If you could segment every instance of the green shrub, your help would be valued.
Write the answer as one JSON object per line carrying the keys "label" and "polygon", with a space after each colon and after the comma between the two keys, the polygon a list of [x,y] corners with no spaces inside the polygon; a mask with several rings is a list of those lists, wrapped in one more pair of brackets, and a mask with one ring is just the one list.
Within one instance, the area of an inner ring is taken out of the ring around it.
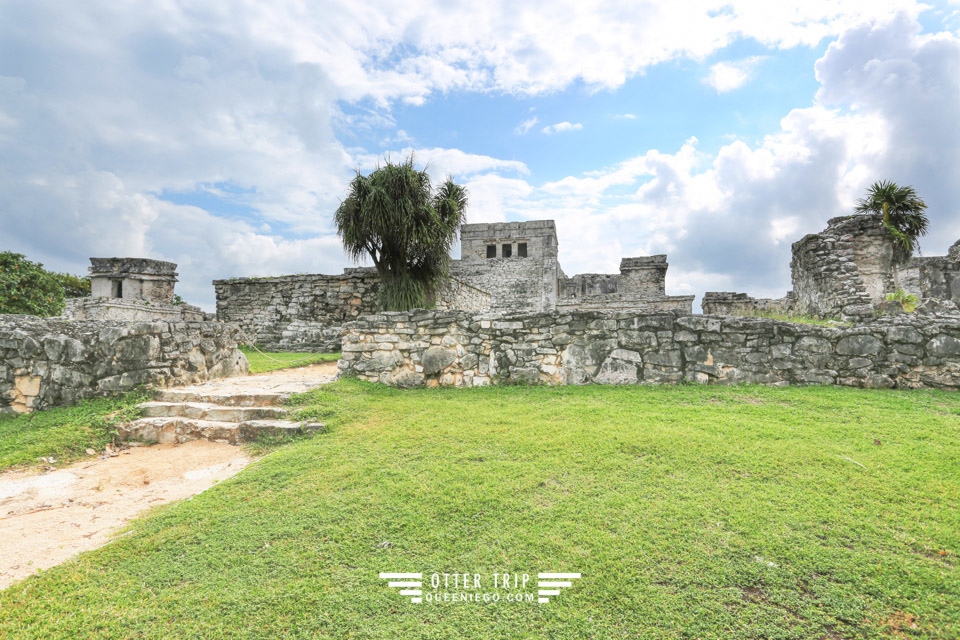
{"label": "green shrub", "polygon": [[61,314],[64,307],[64,289],[57,274],[44,270],[42,264],[29,261],[21,254],[8,251],[0,253],[0,314],[27,314],[39,316],[53,316]]}
{"label": "green shrub", "polygon": [[91,295],[91,284],[89,280],[85,278],[66,273],[56,273],[55,275],[58,279],[63,290],[65,298],[76,298],[87,297]]}
{"label": "green shrub", "polygon": [[898,290],[894,292],[887,294],[886,299],[888,301],[895,301],[900,302],[905,312],[913,312],[916,308],[919,301],[915,295],[907,293],[903,290]]}

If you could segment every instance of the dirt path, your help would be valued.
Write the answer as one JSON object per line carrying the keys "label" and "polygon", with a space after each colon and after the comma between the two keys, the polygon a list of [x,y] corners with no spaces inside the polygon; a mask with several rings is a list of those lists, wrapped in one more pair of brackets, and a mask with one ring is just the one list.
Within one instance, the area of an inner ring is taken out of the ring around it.
{"label": "dirt path", "polygon": [[[0,473],[0,590],[43,569],[60,564],[81,552],[96,548],[110,541],[120,527],[150,508],[192,496],[237,473],[251,462],[244,449],[234,445],[197,440],[176,445],[157,445],[124,448],[50,472],[18,471]],[[336,374],[336,363],[324,364],[229,379],[183,388],[184,392],[224,394],[295,393],[332,381]]]}
{"label": "dirt path", "polygon": [[100,459],[86,460],[52,472],[9,472],[0,476],[0,590],[36,572],[61,563],[80,552],[96,548],[108,542],[117,528],[151,507],[175,501],[194,495],[235,474],[250,462],[242,448],[225,444],[197,441],[178,445],[161,445],[123,449]]}

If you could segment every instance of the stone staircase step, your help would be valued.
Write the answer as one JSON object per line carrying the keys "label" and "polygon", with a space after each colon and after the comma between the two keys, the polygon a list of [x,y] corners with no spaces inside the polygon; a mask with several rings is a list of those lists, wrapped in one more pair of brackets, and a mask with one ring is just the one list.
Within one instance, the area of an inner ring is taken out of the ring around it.
{"label": "stone staircase step", "polygon": [[224,406],[243,407],[253,407],[280,406],[291,394],[284,392],[270,392],[266,391],[254,392],[226,393],[199,392],[187,389],[159,389],[154,394],[155,401],[173,403],[206,403]]}
{"label": "stone staircase step", "polygon": [[274,406],[247,406],[223,405],[206,402],[172,402],[154,401],[140,404],[143,417],[179,417],[228,422],[241,422],[251,420],[259,420],[282,419],[289,412],[285,408]]}
{"label": "stone staircase step", "polygon": [[121,440],[138,439],[158,442],[162,444],[177,444],[193,440],[204,440],[234,444],[253,440],[263,435],[298,434],[325,429],[323,423],[265,419],[235,422],[189,418],[176,416],[144,417],[122,425],[119,429]]}

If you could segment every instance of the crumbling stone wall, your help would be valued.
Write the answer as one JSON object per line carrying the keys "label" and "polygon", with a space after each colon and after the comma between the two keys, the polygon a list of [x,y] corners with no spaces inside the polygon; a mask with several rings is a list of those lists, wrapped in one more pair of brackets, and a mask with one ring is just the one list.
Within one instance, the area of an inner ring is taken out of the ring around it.
{"label": "crumbling stone wall", "polygon": [[706,384],[758,383],[765,384],[835,384],[844,386],[960,389],[960,314],[945,316],[912,314],[877,318],[858,326],[845,328],[791,323],[768,319],[724,316],[681,316],[671,313],[642,313],[554,312],[518,315],[477,315],[461,312],[425,312],[391,313],[368,316],[347,324],[343,338],[343,358],[339,364],[341,374],[401,387],[428,385],[474,386],[502,383],[569,384],[635,384],[688,382]]}
{"label": "crumbling stone wall", "polygon": [[346,269],[342,275],[301,275],[270,278],[240,278],[214,281],[217,303],[217,319],[226,322],[236,323],[249,339],[268,351],[321,352],[334,352],[339,350],[341,328],[346,321],[376,310],[376,294],[379,282],[376,272],[373,268]]}
{"label": "crumbling stone wall", "polygon": [[882,224],[880,215],[855,215],[830,219],[824,231],[806,236],[793,245],[793,259],[791,263],[795,309],[800,313],[824,317],[845,316],[860,317],[871,314],[874,306],[885,301],[887,295],[901,289],[921,299],[936,299],[960,302],[960,243],[954,244],[947,256],[927,257],[915,256],[905,263],[897,263],[894,258],[894,243],[891,235]]}
{"label": "crumbling stone wall", "polygon": [[878,231],[886,234],[873,215],[839,217],[830,219],[825,230],[816,234],[810,234],[793,244],[791,267],[794,299],[796,311],[801,314],[822,317],[840,317],[844,315],[855,317],[864,317],[873,314],[873,301],[857,265],[858,254],[863,257],[875,243],[873,239],[857,244],[857,238],[863,235],[874,236]]}
{"label": "crumbling stone wall", "polygon": [[81,399],[126,391],[145,384],[160,386],[189,384],[222,377],[244,374],[249,368],[245,356],[238,349],[238,327],[216,322],[129,322],[75,321],[19,315],[0,315],[0,413],[20,412],[72,404]]}
{"label": "crumbling stone wall", "polygon": [[708,315],[757,315],[765,313],[788,313],[792,311],[793,305],[793,297],[791,292],[784,297],[775,299],[767,298],[754,298],[745,293],[731,292],[706,292],[703,297],[701,303],[703,314]]}

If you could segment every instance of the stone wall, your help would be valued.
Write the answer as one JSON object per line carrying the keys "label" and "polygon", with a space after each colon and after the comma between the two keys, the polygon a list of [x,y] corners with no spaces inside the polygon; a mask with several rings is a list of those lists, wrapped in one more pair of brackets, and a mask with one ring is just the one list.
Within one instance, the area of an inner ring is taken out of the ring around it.
{"label": "stone wall", "polygon": [[641,313],[553,312],[521,315],[477,315],[461,312],[414,312],[371,315],[347,324],[343,339],[343,358],[339,364],[341,374],[402,387],[425,385],[477,386],[494,383],[574,384],[635,384],[688,382],[706,384],[756,383],[767,384],[835,384],[844,386],[960,389],[960,316],[908,315],[879,317],[854,328],[836,328],[756,318],[721,316],[680,316],[670,313],[645,314]]}
{"label": "stone wall", "polygon": [[877,215],[856,215],[830,219],[824,231],[806,236],[793,245],[793,259],[791,263],[795,309],[798,313],[822,317],[863,316],[873,312],[873,307],[884,302],[888,294],[902,290],[921,299],[939,299],[960,302],[960,243],[954,244],[947,256],[925,257],[915,256],[905,263],[895,262],[893,238],[882,224],[882,218]]}
{"label": "stone wall", "polygon": [[560,298],[555,309],[569,312],[578,310],[587,311],[630,311],[644,313],[659,311],[673,311],[680,314],[687,315],[691,314],[694,295],[679,296],[653,295],[638,293],[616,293],[591,295],[570,299]]}
{"label": "stone wall", "polygon": [[500,312],[542,311],[555,307],[557,299],[557,264],[555,260],[534,257],[522,258],[493,258],[480,261],[453,261],[450,266],[450,276],[460,282],[487,293],[488,310]]}
{"label": "stone wall", "polygon": [[172,323],[163,321],[119,323],[92,321],[67,321],[60,319],[18,315],[0,315],[0,413],[20,412],[72,404],[81,399],[126,391],[145,384],[161,386],[187,384],[248,372],[246,357],[237,349],[239,338],[237,327],[215,322]]}
{"label": "stone wall", "polygon": [[339,350],[341,327],[346,321],[376,310],[375,300],[379,281],[374,269],[370,268],[346,269],[342,275],[301,275],[270,278],[241,278],[214,281],[217,301],[217,320],[238,324],[246,336],[266,351],[334,352]]}
{"label": "stone wall", "polygon": [[65,318],[72,320],[89,320],[149,322],[155,320],[163,320],[171,322],[194,322],[206,320],[206,315],[199,307],[183,304],[178,305],[129,299],[84,297],[68,299],[63,314]]}
{"label": "stone wall", "polygon": [[[839,317],[843,316],[864,317],[873,314],[873,301],[857,265],[858,253],[862,258],[875,243],[874,239],[877,233],[887,234],[873,215],[841,217],[830,219],[825,230],[816,234],[810,234],[793,244],[791,267],[795,310],[801,314],[822,317]],[[856,242],[861,235],[871,238],[863,242]]]}
{"label": "stone wall", "polygon": [[766,313],[790,313],[793,307],[793,301],[792,294],[777,299],[765,298],[754,298],[745,293],[729,292],[706,292],[703,297],[701,303],[703,314],[708,315],[734,315],[741,316],[758,315]]}
{"label": "stone wall", "polygon": [[437,295],[435,303],[438,310],[460,310],[478,312],[489,310],[492,303],[492,298],[491,294],[454,277],[449,277],[446,283]]}

